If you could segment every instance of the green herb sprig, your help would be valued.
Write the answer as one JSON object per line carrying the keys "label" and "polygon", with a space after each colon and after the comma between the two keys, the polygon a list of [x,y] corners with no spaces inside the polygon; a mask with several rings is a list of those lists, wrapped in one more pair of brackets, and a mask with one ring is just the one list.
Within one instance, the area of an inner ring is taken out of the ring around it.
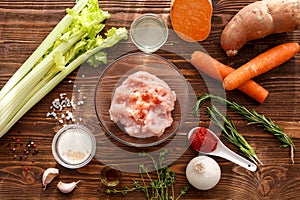
{"label": "green herb sprig", "polygon": [[175,198],[174,183],[175,185],[175,172],[170,170],[164,163],[167,152],[169,151],[165,150],[159,153],[158,163],[151,155],[144,152],[137,154],[141,157],[146,157],[150,158],[155,169],[155,173],[156,175],[155,179],[151,176],[145,164],[139,164],[139,172],[141,181],[133,180],[133,187],[131,188],[125,187],[121,189],[115,189],[117,188],[110,189],[106,189],[105,192],[107,194],[118,194],[125,195],[129,192],[138,190],[144,192],[147,200],[176,200],[180,199],[183,195],[187,193],[190,187],[189,185],[185,186]]}
{"label": "green herb sprig", "polygon": [[228,106],[228,108],[238,113],[244,117],[249,123],[247,124],[255,124],[259,126],[263,126],[265,130],[269,132],[275,136],[281,143],[281,147],[290,147],[291,149],[291,157],[293,164],[294,162],[294,152],[295,146],[291,138],[282,130],[280,126],[276,125],[271,119],[267,119],[263,114],[260,114],[253,110],[251,111],[249,110],[245,107],[240,105],[235,102],[227,100],[221,97],[209,94],[204,94],[206,95],[201,96],[198,100],[194,107],[194,112],[197,112],[202,105],[203,105],[206,100],[213,99],[218,101]]}
{"label": "green herb sprig", "polygon": [[[218,109],[215,105],[210,108],[208,107],[206,111],[213,121],[215,125],[217,125],[225,134],[226,139],[233,144],[238,147],[241,152],[248,158],[254,162],[256,164],[258,163],[262,165],[262,163],[258,158],[254,150],[253,149],[246,140],[237,130],[232,121],[229,120],[227,116],[223,115]],[[223,120],[225,124],[224,125],[220,122],[223,122]]]}

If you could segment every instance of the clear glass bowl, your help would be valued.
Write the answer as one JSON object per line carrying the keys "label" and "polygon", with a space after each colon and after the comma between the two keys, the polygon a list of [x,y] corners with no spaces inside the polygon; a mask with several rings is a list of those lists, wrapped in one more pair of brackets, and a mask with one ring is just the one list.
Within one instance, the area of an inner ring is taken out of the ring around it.
{"label": "clear glass bowl", "polygon": [[[184,119],[187,113],[189,100],[189,87],[184,77],[172,63],[157,55],[139,52],[137,53],[131,53],[119,58],[107,67],[99,78],[95,93],[95,107],[97,115],[101,125],[108,134],[118,141],[129,146],[142,147],[147,147],[157,145],[164,142],[174,135],[184,121]],[[159,137],[139,138],[133,137],[127,134],[121,126],[110,119],[109,111],[114,91],[128,76],[139,71],[145,71],[157,76],[157,77],[166,82],[173,91],[175,91],[177,99],[175,103],[175,107],[171,114],[172,114],[173,122],[171,126],[167,128],[163,134]]]}
{"label": "clear glass bowl", "polygon": [[52,152],[55,159],[58,163],[67,168],[74,169],[79,168],[84,166],[90,162],[94,156],[96,151],[96,142],[95,138],[93,134],[89,129],[81,125],[73,124],[71,125],[67,125],[60,129],[56,134],[53,139],[52,144]]}
{"label": "clear glass bowl", "polygon": [[130,27],[130,37],[133,43],[142,51],[148,53],[154,52],[164,45],[168,38],[168,28],[165,22],[159,15],[150,13],[146,13],[139,16],[133,21]]}

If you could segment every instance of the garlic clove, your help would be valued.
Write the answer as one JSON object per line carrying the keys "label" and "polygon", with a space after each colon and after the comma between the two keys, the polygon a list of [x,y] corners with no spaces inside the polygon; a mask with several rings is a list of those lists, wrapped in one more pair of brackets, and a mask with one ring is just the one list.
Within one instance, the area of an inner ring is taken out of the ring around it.
{"label": "garlic clove", "polygon": [[45,190],[47,186],[55,177],[59,175],[59,170],[56,168],[49,168],[45,170],[43,174],[42,181],[43,187],[44,185],[44,190]]}
{"label": "garlic clove", "polygon": [[69,193],[73,191],[77,186],[79,182],[83,182],[79,180],[80,181],[68,183],[65,183],[61,181],[57,184],[57,188],[63,193]]}

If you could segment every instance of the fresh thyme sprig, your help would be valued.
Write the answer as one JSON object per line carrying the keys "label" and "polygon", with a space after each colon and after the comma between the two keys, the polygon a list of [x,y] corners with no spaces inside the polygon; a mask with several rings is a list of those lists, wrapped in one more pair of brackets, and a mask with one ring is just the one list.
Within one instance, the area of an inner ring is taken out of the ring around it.
{"label": "fresh thyme sprig", "polygon": [[194,113],[195,111],[196,113],[206,100],[213,99],[218,101],[226,105],[232,110],[242,115],[249,123],[247,124],[255,124],[261,126],[263,126],[265,130],[273,134],[281,143],[281,147],[290,147],[291,149],[291,157],[293,164],[294,162],[294,152],[295,146],[291,138],[282,130],[280,126],[276,125],[271,119],[267,119],[263,114],[260,114],[253,110],[251,111],[249,110],[245,107],[240,105],[235,102],[227,100],[221,97],[209,94],[204,94],[206,95],[201,96],[198,100],[194,107]]}
{"label": "fresh thyme sprig", "polygon": [[[223,115],[218,109],[216,106],[212,106],[210,109],[209,106],[206,110],[207,114],[210,116],[216,126],[217,125],[225,134],[225,136],[227,140],[237,146],[244,155],[251,160],[256,164],[257,164],[257,162],[262,165],[262,163],[258,158],[255,152],[251,146],[250,146],[246,140],[237,130],[233,123],[229,120],[227,116]],[[223,122],[223,120],[225,124],[224,125],[220,122]]]}
{"label": "fresh thyme sprig", "polygon": [[176,198],[175,195],[174,187],[175,181],[175,172],[171,171],[164,163],[167,152],[169,151],[165,150],[159,153],[158,163],[151,155],[144,152],[139,153],[139,157],[146,157],[150,158],[155,169],[156,177],[152,178],[147,168],[144,164],[139,164],[139,172],[141,180],[140,182],[133,179],[133,187],[131,188],[125,187],[121,189],[115,189],[117,188],[110,189],[106,189],[105,192],[107,194],[118,194],[125,195],[129,192],[137,190],[144,192],[147,200],[176,200],[180,199],[183,195],[187,193],[190,187],[189,185],[185,186],[180,192]]}

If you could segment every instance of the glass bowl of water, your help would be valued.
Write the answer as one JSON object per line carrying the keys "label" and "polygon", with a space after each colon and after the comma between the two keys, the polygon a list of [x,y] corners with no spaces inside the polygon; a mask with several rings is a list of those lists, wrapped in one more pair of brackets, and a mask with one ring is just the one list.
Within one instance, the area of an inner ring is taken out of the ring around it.
{"label": "glass bowl of water", "polygon": [[150,13],[146,13],[148,14],[143,14],[136,18],[132,23],[130,29],[130,36],[133,43],[142,51],[147,53],[151,53],[154,52],[164,45],[164,44],[167,40],[168,36],[168,28],[166,24],[163,19],[158,16],[158,15]]}

